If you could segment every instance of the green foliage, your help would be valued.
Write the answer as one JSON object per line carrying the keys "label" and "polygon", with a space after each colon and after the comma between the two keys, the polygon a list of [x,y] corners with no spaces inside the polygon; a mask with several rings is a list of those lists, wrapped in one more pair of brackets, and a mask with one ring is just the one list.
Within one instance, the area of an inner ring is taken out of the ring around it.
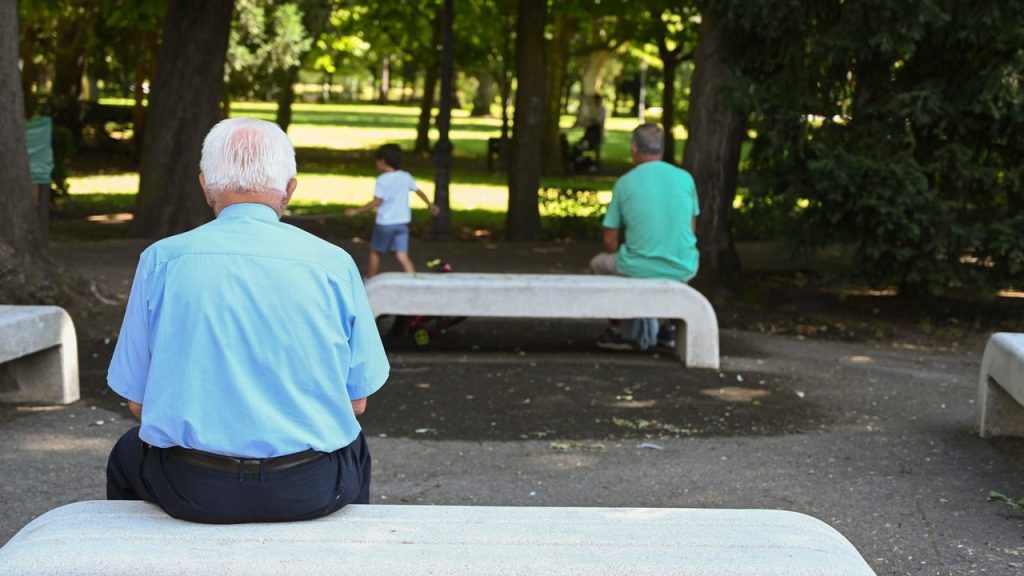
{"label": "green foliage", "polygon": [[278,3],[273,0],[237,0],[236,5],[236,18],[232,28],[226,66],[229,84],[233,94],[251,96],[272,94],[275,89],[275,75],[301,64],[301,59],[312,43],[302,23],[303,14],[295,3]]}
{"label": "green foliage", "polygon": [[744,82],[734,88],[737,100],[755,111],[752,124],[758,135],[751,158],[751,204],[795,216],[789,234],[801,246],[815,248],[838,242],[854,246],[861,276],[879,285],[896,285],[909,293],[937,293],[951,289],[993,289],[1024,284],[1024,245],[1018,240],[1024,225],[1024,86],[1024,28],[1020,25],[1024,1],[966,3],[949,0],[918,0],[896,3],[879,0],[852,1],[766,0],[754,4],[737,1],[725,7],[747,42],[742,58]]}
{"label": "green foliage", "polygon": [[542,230],[548,238],[568,238],[580,240],[601,238],[600,218],[604,215],[605,206],[601,203],[598,191],[591,188],[569,188],[544,188],[538,192],[540,214],[542,215]]}

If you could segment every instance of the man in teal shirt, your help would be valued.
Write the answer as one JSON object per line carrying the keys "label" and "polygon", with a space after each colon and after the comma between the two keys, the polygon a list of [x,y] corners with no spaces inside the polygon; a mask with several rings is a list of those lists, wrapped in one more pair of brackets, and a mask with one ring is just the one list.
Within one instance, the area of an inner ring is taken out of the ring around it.
{"label": "man in teal shirt", "polygon": [[[695,234],[699,206],[693,179],[688,172],[663,161],[663,134],[658,125],[647,123],[633,130],[631,150],[634,167],[614,184],[612,198],[603,221],[603,244],[606,251],[592,258],[591,268],[594,273],[675,280],[687,282],[697,274],[699,256]],[[623,338],[614,324],[597,342],[603,348],[623,350],[632,348],[632,343]],[[675,346],[674,327],[668,326],[659,333],[659,344]]]}

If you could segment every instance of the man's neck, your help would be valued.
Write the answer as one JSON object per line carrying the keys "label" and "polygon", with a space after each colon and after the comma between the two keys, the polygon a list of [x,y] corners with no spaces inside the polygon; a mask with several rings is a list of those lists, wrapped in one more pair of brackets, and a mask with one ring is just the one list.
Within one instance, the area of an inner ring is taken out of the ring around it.
{"label": "man's neck", "polygon": [[638,155],[635,157],[634,164],[636,166],[646,163],[650,162],[661,161],[664,157],[660,154],[655,155]]}
{"label": "man's neck", "polygon": [[259,204],[267,206],[274,210],[278,217],[281,217],[287,205],[287,200],[285,196],[272,192],[248,193],[241,193],[224,191],[220,193],[214,201],[213,210],[215,215],[219,215],[222,210],[229,206],[237,204]]}

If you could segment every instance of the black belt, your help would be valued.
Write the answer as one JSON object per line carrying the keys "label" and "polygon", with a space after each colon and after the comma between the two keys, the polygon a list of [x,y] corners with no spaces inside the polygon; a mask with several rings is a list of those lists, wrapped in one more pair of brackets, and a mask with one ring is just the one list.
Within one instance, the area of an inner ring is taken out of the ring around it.
{"label": "black belt", "polygon": [[164,448],[164,453],[173,458],[207,469],[231,473],[245,473],[254,474],[283,471],[304,464],[313,462],[327,455],[327,453],[316,451],[312,449],[283,456],[261,459],[239,458],[179,447]]}

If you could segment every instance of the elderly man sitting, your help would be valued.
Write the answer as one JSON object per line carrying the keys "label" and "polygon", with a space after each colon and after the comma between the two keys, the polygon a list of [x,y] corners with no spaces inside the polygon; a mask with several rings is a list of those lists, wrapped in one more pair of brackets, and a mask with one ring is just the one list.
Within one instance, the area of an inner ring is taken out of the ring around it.
{"label": "elderly man sitting", "polygon": [[358,270],[347,252],[279,220],[296,187],[294,150],[286,135],[273,123],[242,118],[221,121],[205,138],[198,180],[217,219],[192,231],[159,241],[142,252],[108,376],[109,387],[126,399],[142,425],[128,430],[113,447],[106,470],[108,499],[140,499],[156,503],[174,517],[200,522],[221,523],[288,521],[326,516],[349,503],[368,503],[372,461],[357,418],[366,409],[367,398],[386,382],[389,367]]}

